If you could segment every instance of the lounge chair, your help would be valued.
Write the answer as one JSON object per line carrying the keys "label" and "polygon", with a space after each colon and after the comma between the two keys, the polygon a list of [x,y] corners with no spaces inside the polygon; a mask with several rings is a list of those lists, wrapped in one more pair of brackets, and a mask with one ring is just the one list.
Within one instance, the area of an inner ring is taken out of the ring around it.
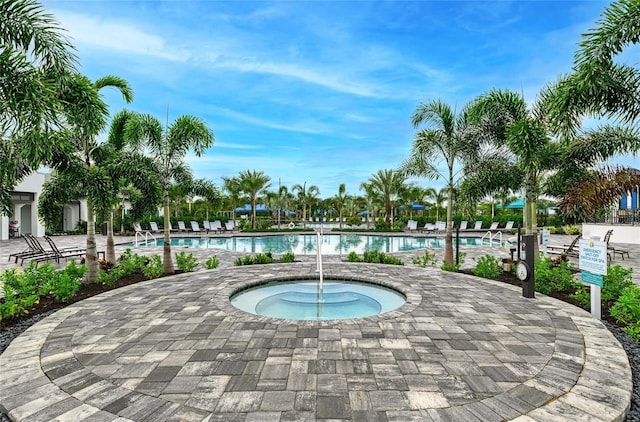
{"label": "lounge chair", "polygon": [[511,231],[514,225],[514,221],[507,221],[507,222],[504,228],[504,231]]}
{"label": "lounge chair", "polygon": [[191,231],[194,232],[201,232],[201,229],[198,222],[196,221],[192,221],[190,222],[191,226]]}
{"label": "lounge chair", "polygon": [[432,223],[425,223],[425,226],[421,229],[425,232],[430,232],[434,233],[436,229],[436,225]]}
{"label": "lounge chair", "polygon": [[[44,238],[49,244],[56,260],[60,262],[61,257],[68,261],[68,258],[81,256],[86,255],[86,249],[78,247],[72,247],[58,248],[54,241],[49,236],[45,235]],[[42,261],[49,260],[52,258],[45,257],[35,259],[35,261]]]}
{"label": "lounge chair", "polygon": [[210,223],[210,230],[213,231],[218,232],[222,232],[223,230],[223,228],[220,220],[213,221],[215,222]]}
{"label": "lounge chair", "polygon": [[475,222],[473,230],[475,231],[479,231],[482,230],[482,226],[483,222],[480,220]]}
{"label": "lounge chair", "polygon": [[624,260],[624,255],[626,254],[628,258],[630,258],[629,251],[616,248],[612,246],[610,246],[610,240],[613,230],[608,230],[604,236],[603,235],[602,241],[606,243],[607,247],[607,252],[609,257],[615,259],[615,254],[620,254],[622,259]]}
{"label": "lounge chair", "polygon": [[203,220],[203,229],[208,233],[211,229],[210,222],[205,220],[204,222]]}
{"label": "lounge chair", "polygon": [[188,232],[188,230],[185,225],[183,221],[178,221],[178,231],[181,232]]}
{"label": "lounge chair", "polygon": [[578,257],[579,253],[579,241],[582,235],[577,235],[574,239],[569,245],[559,246],[547,245],[547,253],[558,254],[565,254],[574,257]]}
{"label": "lounge chair", "polygon": [[158,227],[157,223],[152,221],[152,222],[148,223],[150,224],[150,228],[152,233],[158,233],[162,231],[158,228]]}
{"label": "lounge chair", "polygon": [[417,226],[417,221],[413,220],[409,220],[407,223],[406,229],[409,231],[417,231],[418,227]]}
{"label": "lounge chair", "polygon": [[498,227],[499,223],[497,222],[493,222],[488,230],[490,231],[494,231],[498,229]]}
{"label": "lounge chair", "polygon": [[141,227],[140,223],[135,223],[133,224],[133,228],[135,232],[136,233],[142,233],[144,232]]}
{"label": "lounge chair", "polygon": [[45,253],[45,251],[35,237],[27,233],[22,236],[27,244],[28,248],[20,252],[10,254],[8,259],[10,262],[12,258],[15,258],[15,262],[16,264],[19,258],[23,260],[29,257],[34,256]]}
{"label": "lounge chair", "polygon": [[466,220],[462,220],[464,221],[461,221],[459,228],[459,230],[467,230],[468,222]]}
{"label": "lounge chair", "polygon": [[236,228],[233,221],[229,221],[225,222],[225,230],[228,231],[232,232],[236,230]]}

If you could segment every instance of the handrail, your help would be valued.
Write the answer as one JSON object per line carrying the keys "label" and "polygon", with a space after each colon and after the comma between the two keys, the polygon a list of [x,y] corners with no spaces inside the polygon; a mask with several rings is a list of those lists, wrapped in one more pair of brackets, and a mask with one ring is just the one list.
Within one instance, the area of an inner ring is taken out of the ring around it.
{"label": "handrail", "polygon": [[491,230],[489,230],[482,236],[481,241],[482,244],[484,240],[488,235],[489,245],[490,247],[493,246],[493,241],[495,237],[499,237],[499,245],[502,245],[502,233],[503,232],[499,231],[494,234]]}
{"label": "handrail", "polygon": [[144,232],[136,232],[135,235],[135,245],[137,248],[138,244],[138,235],[145,238],[144,239],[145,243],[149,242],[148,241],[148,236],[151,236],[156,243],[157,241],[156,237],[150,232],[148,231]]}

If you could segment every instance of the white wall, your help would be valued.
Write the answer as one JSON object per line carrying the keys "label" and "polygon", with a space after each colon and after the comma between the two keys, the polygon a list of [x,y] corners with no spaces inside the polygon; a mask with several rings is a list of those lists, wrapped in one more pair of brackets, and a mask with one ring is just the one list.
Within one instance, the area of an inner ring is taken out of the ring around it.
{"label": "white wall", "polygon": [[590,224],[582,223],[582,237],[587,239],[593,237],[597,237],[601,238],[608,230],[613,230],[611,237],[610,242],[615,243],[621,243],[640,244],[640,226],[620,225]]}

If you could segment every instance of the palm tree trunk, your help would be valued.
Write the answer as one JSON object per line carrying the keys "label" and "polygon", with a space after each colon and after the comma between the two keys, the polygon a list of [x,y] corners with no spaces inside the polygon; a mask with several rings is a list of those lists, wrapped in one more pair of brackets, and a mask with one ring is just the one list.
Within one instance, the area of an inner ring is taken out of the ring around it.
{"label": "palm tree trunk", "polygon": [[170,235],[169,225],[170,223],[170,215],[168,197],[168,191],[165,191],[164,212],[164,234],[163,257],[163,270],[165,274],[174,274],[175,272],[171,254]]}
{"label": "palm tree trunk", "polygon": [[449,192],[447,204],[447,217],[445,237],[445,243],[444,260],[445,264],[453,264],[453,254],[452,235],[453,223],[452,219],[453,213],[453,208],[452,195],[453,187],[450,183],[449,188]]}
{"label": "palm tree trunk", "polygon": [[106,260],[109,262],[115,263],[116,261],[114,242],[113,231],[113,214],[111,214],[107,222],[107,239],[106,256]]}
{"label": "palm tree trunk", "polygon": [[95,218],[93,209],[88,206],[87,217],[87,231],[86,254],[85,263],[88,267],[88,271],[82,283],[89,284],[95,282],[99,277],[97,256],[97,252],[95,230]]}

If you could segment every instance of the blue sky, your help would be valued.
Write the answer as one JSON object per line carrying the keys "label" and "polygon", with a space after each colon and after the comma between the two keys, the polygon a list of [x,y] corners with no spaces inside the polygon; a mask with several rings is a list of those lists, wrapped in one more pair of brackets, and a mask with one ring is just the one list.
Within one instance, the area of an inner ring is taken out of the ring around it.
{"label": "blue sky", "polygon": [[[250,2],[246,1],[55,1],[44,1],[45,8],[60,21],[78,50],[81,72],[93,80],[110,73],[128,79],[135,92],[135,101],[127,106],[116,92],[103,93],[113,115],[124,107],[153,115],[165,122],[168,109],[169,121],[188,113],[204,119],[215,134],[216,142],[204,157],[186,156],[196,177],[208,179],[221,186],[221,176],[233,176],[246,169],[265,171],[276,189],[279,182],[289,187],[296,183],[319,186],[322,198],[336,195],[340,183],[346,183],[348,193],[359,194],[359,185],[380,169],[395,169],[409,154],[414,132],[409,118],[419,103],[437,98],[459,108],[472,99],[493,88],[517,90],[531,103],[543,85],[570,71],[579,36],[593,26],[608,2],[598,1],[317,1]],[[631,48],[621,58],[636,66],[640,61],[639,49]],[[417,180],[419,186],[443,187],[443,181]],[[638,166],[637,157],[623,157],[617,162]]]}

